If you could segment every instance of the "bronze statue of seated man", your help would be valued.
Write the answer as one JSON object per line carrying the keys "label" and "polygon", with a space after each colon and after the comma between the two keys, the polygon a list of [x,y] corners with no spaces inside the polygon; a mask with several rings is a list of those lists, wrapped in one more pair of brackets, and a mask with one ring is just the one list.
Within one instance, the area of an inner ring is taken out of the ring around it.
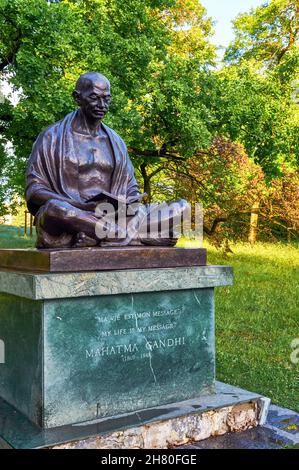
{"label": "bronze statue of seated man", "polygon": [[[186,201],[161,205],[141,204],[143,196],[140,192],[134,175],[134,171],[124,141],[111,129],[101,122],[108,110],[111,97],[109,79],[98,73],[92,72],[83,75],[78,79],[73,96],[80,107],[60,121],[50,126],[40,134],[34,144],[28,165],[27,176],[26,199],[29,211],[35,216],[38,248],[63,248],[110,245],[115,246],[141,244],[174,246],[176,242],[176,226],[180,223],[182,214],[188,209]],[[114,218],[110,216],[115,208]],[[155,230],[150,229],[155,224]]]}

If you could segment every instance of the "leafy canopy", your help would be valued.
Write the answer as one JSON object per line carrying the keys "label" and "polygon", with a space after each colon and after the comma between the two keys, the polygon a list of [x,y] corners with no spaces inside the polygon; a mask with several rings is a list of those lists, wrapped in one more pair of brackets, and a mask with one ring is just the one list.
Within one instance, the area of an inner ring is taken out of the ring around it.
{"label": "leafy canopy", "polygon": [[233,23],[234,25],[235,38],[228,49],[226,55],[227,62],[238,61],[242,58],[248,59],[253,58],[268,65],[278,65],[289,52],[291,55],[298,44],[299,32],[299,4],[298,0],[272,0],[255,9],[251,9],[250,13],[245,13],[238,16]]}
{"label": "leafy canopy", "polygon": [[[80,73],[95,69],[108,76],[112,83],[113,101],[106,123],[119,132],[136,155],[146,154],[153,158],[161,153],[177,152],[185,156],[192,155],[196,149],[209,145],[210,135],[207,127],[208,110],[199,100],[198,76],[205,67],[213,62],[214,49],[209,42],[211,31],[211,20],[206,17],[204,8],[196,0],[127,0],[124,4],[123,0],[62,0],[58,3],[49,3],[44,0],[0,0],[0,72],[21,94],[18,104],[14,107],[6,100],[0,109],[0,131],[4,143],[12,142],[15,154],[10,175],[10,184],[22,192],[26,162],[33,142],[42,129],[61,118],[76,107],[70,94]],[[8,167],[5,163],[0,170],[3,176]],[[2,144],[2,156],[6,152]]]}

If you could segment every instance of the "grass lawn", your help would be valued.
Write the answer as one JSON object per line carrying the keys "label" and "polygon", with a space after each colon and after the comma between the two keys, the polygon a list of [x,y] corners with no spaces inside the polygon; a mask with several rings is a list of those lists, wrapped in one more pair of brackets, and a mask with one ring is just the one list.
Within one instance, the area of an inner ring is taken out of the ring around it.
{"label": "grass lawn", "polygon": [[35,241],[35,237],[32,238],[28,236],[24,236],[24,228],[22,227],[8,226],[4,225],[0,225],[0,248],[29,248],[34,246]]}
{"label": "grass lawn", "polygon": [[252,247],[247,244],[232,245],[233,254],[226,258],[213,247],[208,247],[208,264],[224,264],[234,266],[234,287],[224,287],[216,289],[216,330],[217,376],[219,380],[262,394],[271,398],[274,403],[299,411],[299,364],[292,364],[290,356],[292,352],[291,341],[299,337],[299,245],[269,244],[258,244]]}
{"label": "grass lawn", "polygon": [[[291,341],[299,337],[299,245],[267,244],[258,244],[253,248],[245,244],[232,245],[233,252],[227,259],[213,247],[208,247],[208,264],[228,264],[234,267],[235,280],[233,287],[224,287],[216,289],[216,337],[217,359],[217,379],[270,397],[274,403],[299,411],[299,364],[293,364],[290,357],[292,352]],[[32,247],[35,241],[22,235],[22,228],[0,226],[0,247]],[[194,246],[192,242],[182,242],[180,244]]]}

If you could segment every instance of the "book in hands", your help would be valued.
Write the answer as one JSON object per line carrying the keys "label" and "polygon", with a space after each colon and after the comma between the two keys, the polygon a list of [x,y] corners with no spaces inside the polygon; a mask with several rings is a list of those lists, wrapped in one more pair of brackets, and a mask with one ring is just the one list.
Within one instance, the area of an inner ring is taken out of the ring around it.
{"label": "book in hands", "polygon": [[141,202],[143,198],[148,194],[144,193],[139,193],[135,195],[124,198],[114,195],[105,191],[101,191],[100,193],[87,200],[86,203],[95,202],[107,202],[113,205],[113,207],[117,209],[119,205],[124,204],[129,205],[137,202]]}

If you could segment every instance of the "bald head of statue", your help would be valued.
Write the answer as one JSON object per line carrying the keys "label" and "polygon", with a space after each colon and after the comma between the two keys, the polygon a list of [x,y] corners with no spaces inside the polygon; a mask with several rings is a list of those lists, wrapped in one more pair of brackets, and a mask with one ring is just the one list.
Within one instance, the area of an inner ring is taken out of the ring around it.
{"label": "bald head of statue", "polygon": [[73,96],[76,102],[80,107],[87,120],[93,122],[101,121],[108,111],[111,99],[110,88],[110,81],[103,75],[96,72],[89,72],[80,76],[76,84]]}

